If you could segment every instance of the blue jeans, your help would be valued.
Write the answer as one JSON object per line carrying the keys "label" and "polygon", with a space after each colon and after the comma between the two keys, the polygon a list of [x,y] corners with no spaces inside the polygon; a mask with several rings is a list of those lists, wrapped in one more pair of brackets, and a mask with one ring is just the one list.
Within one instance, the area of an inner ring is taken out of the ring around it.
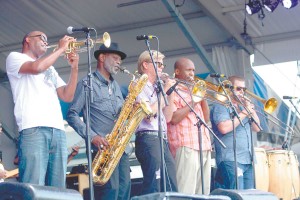
{"label": "blue jeans", "polygon": [[20,131],[20,137],[18,150],[19,162],[19,172],[20,182],[36,184],[41,185],[54,186],[62,188],[65,188],[66,173],[67,167],[67,148],[65,132],[61,130],[53,128],[47,127],[33,127],[35,128],[30,128]]}
{"label": "blue jeans", "polygon": [[[218,167],[215,178],[216,184],[215,188],[232,189],[236,189],[235,170],[235,165],[233,161],[222,161],[218,166]],[[238,169],[238,189],[253,189],[254,187],[253,167],[252,164],[243,164],[237,163]]]}
{"label": "blue jeans", "polygon": [[[142,194],[146,194],[150,193],[159,192],[161,191],[160,185],[161,185],[160,181],[162,176],[160,172],[161,164],[161,160],[160,141],[158,136],[144,134],[141,136],[137,136],[135,141],[136,147],[135,151],[137,159],[140,162],[143,174],[143,183]],[[166,187],[167,191],[177,192],[178,190],[176,178],[176,174],[175,163],[174,159],[171,154],[166,140],[165,139],[163,143],[164,149],[164,155],[166,167]]]}

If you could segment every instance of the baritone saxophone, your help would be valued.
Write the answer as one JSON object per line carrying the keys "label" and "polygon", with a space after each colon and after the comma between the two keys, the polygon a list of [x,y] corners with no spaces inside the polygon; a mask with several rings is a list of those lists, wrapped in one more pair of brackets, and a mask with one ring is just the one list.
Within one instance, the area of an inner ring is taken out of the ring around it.
{"label": "baritone saxophone", "polygon": [[[124,152],[127,145],[130,141],[132,135],[140,123],[146,116],[152,116],[152,111],[148,103],[144,102],[143,99],[140,103],[136,103],[136,98],[142,90],[148,81],[148,77],[145,73],[136,80],[134,75],[130,73],[133,77],[129,85],[128,90],[128,95],[121,110],[120,114],[113,129],[111,133],[106,136],[106,140],[108,141],[109,145],[107,149],[102,151],[98,151],[92,163],[92,169],[93,181],[95,184],[104,185],[108,181],[112,174],[121,157]],[[120,70],[125,73],[129,73],[128,70],[124,70]]]}

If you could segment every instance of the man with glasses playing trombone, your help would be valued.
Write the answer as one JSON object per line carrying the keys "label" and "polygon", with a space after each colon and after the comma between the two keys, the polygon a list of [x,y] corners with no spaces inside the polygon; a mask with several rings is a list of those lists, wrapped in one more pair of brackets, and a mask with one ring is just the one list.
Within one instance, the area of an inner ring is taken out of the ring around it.
{"label": "man with glasses playing trombone", "polygon": [[[259,124],[259,119],[254,108],[254,105],[244,96],[246,88],[244,78],[237,76],[232,76],[227,79],[232,82],[232,89],[229,93],[231,97],[232,103],[236,110],[240,120],[235,116],[233,116],[233,122],[231,116],[233,109],[220,104],[215,104],[211,111],[211,117],[212,129],[220,139],[226,146],[224,149],[217,141],[215,144],[217,170],[215,178],[217,188],[232,189],[254,189],[254,182],[252,160],[252,154],[251,127],[256,133],[261,129],[254,123],[252,123],[252,128],[249,124],[250,116]],[[234,142],[233,132],[235,128],[236,143],[237,178],[235,171],[234,149],[233,140]],[[236,177],[238,181],[238,188],[236,185]],[[242,121],[243,125],[239,122]]]}
{"label": "man with glasses playing trombone", "polygon": [[61,54],[64,54],[68,47],[69,43],[75,41],[74,37],[65,36],[59,40],[58,47],[55,51],[44,57],[48,44],[46,35],[40,31],[32,31],[24,36],[22,44],[22,52],[11,52],[6,59],[6,68],[11,87],[15,105],[14,112],[20,135],[18,146],[19,166],[19,174],[21,182],[60,187],[65,189],[65,182],[67,166],[67,150],[66,139],[62,114],[60,104],[58,98],[66,102],[72,101],[75,91],[77,82],[79,57],[76,52],[72,52],[67,56],[68,62],[71,67],[71,72],[67,84],[62,80],[52,65],[57,61]]}

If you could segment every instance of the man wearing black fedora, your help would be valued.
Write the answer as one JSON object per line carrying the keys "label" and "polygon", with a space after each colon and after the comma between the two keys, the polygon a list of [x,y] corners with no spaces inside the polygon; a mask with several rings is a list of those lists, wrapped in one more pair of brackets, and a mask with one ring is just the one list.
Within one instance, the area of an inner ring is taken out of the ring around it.
{"label": "man wearing black fedora", "polygon": [[[92,84],[93,90],[93,100],[90,105],[90,116],[91,140],[93,152],[93,160],[98,150],[105,150],[109,145],[105,137],[107,134],[111,133],[112,130],[120,112],[124,101],[119,85],[112,76],[118,72],[122,60],[126,58],[126,54],[120,51],[117,43],[112,43],[108,49],[105,45],[101,45],[99,49],[94,52],[94,55],[97,61],[97,68],[93,75]],[[129,199],[131,186],[129,156],[125,153],[124,153],[114,171],[108,182],[102,186],[96,185],[94,191],[96,200],[103,199],[111,200],[116,199]],[[67,116],[67,120],[69,124],[81,137],[86,138],[86,123],[85,90],[84,83],[87,79],[87,76],[84,79],[78,82],[74,99],[69,109]],[[83,121],[81,120],[79,114],[84,112]],[[84,195],[89,193],[87,190]]]}

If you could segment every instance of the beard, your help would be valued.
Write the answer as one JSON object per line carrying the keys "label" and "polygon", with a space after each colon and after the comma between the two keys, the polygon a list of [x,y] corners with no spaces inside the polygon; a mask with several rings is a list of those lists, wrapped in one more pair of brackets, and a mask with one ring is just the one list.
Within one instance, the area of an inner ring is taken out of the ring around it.
{"label": "beard", "polygon": [[109,73],[113,75],[117,74],[118,70],[115,66],[109,66],[105,65],[104,67]]}

